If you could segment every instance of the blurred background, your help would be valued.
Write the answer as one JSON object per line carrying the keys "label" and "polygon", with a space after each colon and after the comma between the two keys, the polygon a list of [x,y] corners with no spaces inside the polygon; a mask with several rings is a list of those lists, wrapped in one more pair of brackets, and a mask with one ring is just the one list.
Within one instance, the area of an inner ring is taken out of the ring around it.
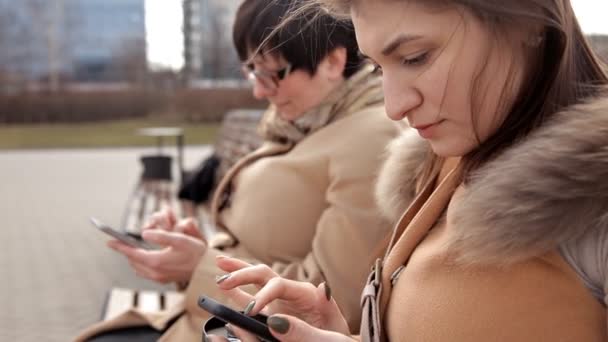
{"label": "blurred background", "polygon": [[[213,139],[212,132],[201,128],[213,126],[227,110],[239,107],[261,107],[265,105],[253,100],[240,74],[238,60],[231,41],[231,25],[239,0],[0,0],[0,123],[9,125],[30,124],[55,124],[78,123],[86,139],[78,140],[78,136],[71,136],[72,142],[57,138],[63,134],[37,130],[33,136],[28,134],[29,130],[15,131],[16,126],[6,127],[1,131],[0,148],[27,147],[47,147],[145,144],[145,140],[128,134],[133,127],[146,123],[171,122],[181,124],[186,123],[190,129],[202,129],[186,135],[190,143],[206,143]],[[597,50],[606,57],[608,53],[608,31],[601,15],[608,12],[597,0],[572,0],[576,9]],[[104,123],[95,126],[105,132],[123,130],[125,135],[111,141],[96,136],[87,123]]]}
{"label": "blurred background", "polygon": [[[208,155],[218,135],[221,120],[228,111],[243,108],[263,109],[266,103],[253,100],[248,83],[243,80],[231,37],[231,28],[238,0],[0,0],[0,243],[0,341],[69,341],[83,328],[99,320],[106,292],[113,287],[165,290],[171,288],[137,278],[123,258],[104,246],[106,237],[89,226],[88,217],[95,216],[118,228],[142,172],[140,156],[160,153],[171,155],[175,172],[178,159],[190,170]],[[608,61],[608,2],[597,0],[572,0],[576,12],[595,49]],[[185,145],[182,157],[178,152],[175,136],[165,137],[163,151],[158,151],[158,137],[138,133],[140,128],[166,126],[181,128]]]}
{"label": "blurred background", "polygon": [[[227,110],[235,108],[260,108],[265,105],[254,100],[241,76],[238,60],[231,41],[231,27],[238,0],[28,0],[20,1],[0,0],[0,123],[8,125],[0,133],[0,148],[18,148],[145,145],[145,139],[130,134],[133,128],[146,124],[172,123],[188,126],[187,138],[192,145],[213,141],[213,127]],[[121,136],[109,141],[95,133],[100,130],[107,134],[108,129]],[[74,124],[83,129],[82,136],[74,136],[73,126],[63,127],[54,124]],[[59,139],[67,129],[71,131],[70,139]],[[30,124],[36,124],[37,130],[32,134]]]}

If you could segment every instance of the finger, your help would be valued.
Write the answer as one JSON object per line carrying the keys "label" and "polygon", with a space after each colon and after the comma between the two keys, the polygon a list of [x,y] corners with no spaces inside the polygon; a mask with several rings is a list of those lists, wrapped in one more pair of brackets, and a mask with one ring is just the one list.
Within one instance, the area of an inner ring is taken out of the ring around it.
{"label": "finger", "polygon": [[242,260],[221,255],[216,257],[216,263],[219,268],[227,272],[233,272],[244,268],[254,266]]}
{"label": "finger", "polygon": [[206,241],[199,228],[197,221],[193,218],[187,218],[179,221],[175,226],[175,231],[180,232],[193,237],[198,238],[204,241]]}
{"label": "finger", "polygon": [[164,228],[168,226],[164,223],[164,218],[162,213],[158,212],[156,212],[149,216],[145,221],[141,229],[142,231],[152,229],[166,229]]}
{"label": "finger", "polygon": [[227,342],[229,341],[226,337],[215,335],[204,335],[203,338],[203,342]]}
{"label": "finger", "polygon": [[260,288],[266,284],[267,284],[270,279],[277,277],[277,274],[268,266],[264,264],[258,264],[260,265],[251,266],[239,269],[230,273],[229,277],[219,284],[219,287],[223,289],[228,289],[246,285],[254,285]]}
{"label": "finger", "polygon": [[180,232],[170,232],[159,230],[150,230],[142,232],[142,237],[145,241],[153,243],[161,246],[168,247],[174,247],[178,249],[185,244],[185,240],[189,239],[188,236]]}
{"label": "finger", "polygon": [[126,256],[130,255],[137,248],[128,245],[118,240],[114,239],[110,240],[108,240],[106,244],[110,248]]}
{"label": "finger", "polygon": [[142,230],[153,229],[160,229],[168,231],[171,231],[175,225],[176,221],[175,215],[171,208],[166,207],[159,211],[154,213],[147,219],[145,224],[143,225]]}
{"label": "finger", "polygon": [[161,210],[161,211],[164,215],[167,224],[171,227],[175,226],[175,225],[177,221],[177,217],[174,212],[170,205],[166,204],[164,204]]}
{"label": "finger", "polygon": [[316,295],[317,297],[317,306],[323,316],[326,327],[333,327],[330,329],[345,334],[349,334],[349,327],[339,307],[331,295],[331,290],[328,284],[324,282],[317,287]]}
{"label": "finger", "polygon": [[109,241],[108,246],[128,258],[130,262],[138,263],[153,268],[156,264],[157,268],[160,264],[159,260],[164,255],[166,250],[162,250],[148,251],[143,249],[137,248],[132,247],[123,243],[116,241]]}
{"label": "finger", "polygon": [[233,332],[234,336],[238,337],[241,341],[242,342],[259,342],[260,340],[253,334],[243,329],[232,324],[229,324],[225,326],[227,330],[231,330]]}
{"label": "finger", "polygon": [[268,325],[272,334],[278,339],[283,342],[300,341],[321,341],[344,342],[352,342],[355,340],[351,337],[335,332],[316,328],[301,320],[291,316],[285,315],[273,315],[268,318]]}
{"label": "finger", "polygon": [[302,303],[316,303],[318,300],[317,288],[310,283],[290,280],[279,277],[274,277],[268,281],[268,283],[255,294],[254,298],[255,302],[250,311],[250,315],[255,315],[263,308],[275,300],[279,299],[287,301]]}

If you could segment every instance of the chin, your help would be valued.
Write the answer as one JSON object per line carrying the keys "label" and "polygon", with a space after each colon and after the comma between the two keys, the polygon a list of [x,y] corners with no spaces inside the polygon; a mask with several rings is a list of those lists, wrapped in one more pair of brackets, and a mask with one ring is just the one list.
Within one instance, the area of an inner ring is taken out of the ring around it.
{"label": "chin", "polygon": [[453,142],[441,141],[429,141],[431,148],[435,154],[441,157],[447,158],[452,157],[461,157],[469,153],[472,149],[466,147]]}
{"label": "chin", "polygon": [[299,118],[302,114],[298,113],[294,113],[287,111],[285,112],[279,112],[279,116],[283,119],[289,121],[293,121]]}
{"label": "chin", "polygon": [[280,112],[279,115],[280,118],[287,121],[291,121],[294,119],[291,119],[290,115],[286,114],[287,113]]}

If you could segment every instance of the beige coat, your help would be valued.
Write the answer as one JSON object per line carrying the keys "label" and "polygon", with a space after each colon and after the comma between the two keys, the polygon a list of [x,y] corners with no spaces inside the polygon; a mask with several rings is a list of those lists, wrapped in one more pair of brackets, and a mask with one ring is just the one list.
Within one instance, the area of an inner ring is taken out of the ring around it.
{"label": "beige coat", "polygon": [[[383,160],[385,145],[398,134],[399,128],[386,117],[382,102],[371,106],[361,106],[339,113],[331,123],[306,137],[291,148],[270,141],[235,165],[220,184],[216,193],[221,194],[229,183],[233,187],[229,206],[216,214],[218,226],[225,228],[233,238],[211,243],[224,249],[212,248],[202,258],[186,291],[185,312],[163,336],[162,341],[181,341],[200,340],[202,324],[209,316],[197,306],[197,298],[204,294],[216,298],[221,302],[227,302],[215,286],[215,276],[223,274],[215,265],[215,256],[219,254],[232,255],[267,264],[283,276],[316,284],[326,281],[352,327],[358,328],[360,293],[373,260],[382,253],[388,240],[391,226],[377,211],[373,197],[374,179]],[[132,325],[150,324],[161,330],[170,319],[182,311],[178,307],[168,315],[157,316],[155,321],[150,321],[150,315],[143,315],[132,311],[111,322],[102,322],[88,330],[83,337],[121,324]],[[218,197],[214,201],[216,210],[219,202]]]}
{"label": "beige coat", "polygon": [[[393,341],[607,341],[606,309],[583,284],[580,277],[558,252],[558,246],[589,232],[608,229],[605,217],[608,207],[608,100],[597,100],[592,103],[567,109],[521,143],[509,149],[497,159],[479,169],[465,186],[461,184],[456,171],[440,185],[430,185],[433,194],[420,196],[416,202],[425,203],[422,208],[414,204],[400,222],[405,231],[396,235],[395,244],[385,258],[381,271],[382,291],[379,297],[381,337]],[[396,142],[381,177],[379,193],[386,212],[396,221],[410,204],[413,182],[404,175],[421,162],[409,151],[421,151],[426,144],[407,132]],[[362,340],[371,340],[368,325],[362,328]]]}

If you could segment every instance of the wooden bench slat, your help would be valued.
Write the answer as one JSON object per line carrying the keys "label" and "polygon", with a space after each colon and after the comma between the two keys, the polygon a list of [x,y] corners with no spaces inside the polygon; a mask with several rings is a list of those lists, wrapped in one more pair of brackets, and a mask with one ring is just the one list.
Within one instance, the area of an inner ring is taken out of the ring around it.
{"label": "wooden bench slat", "polygon": [[161,310],[161,302],[160,293],[155,291],[140,291],[138,294],[137,304],[137,308],[143,312],[157,312]]}
{"label": "wooden bench slat", "polygon": [[179,292],[173,291],[168,291],[164,293],[164,310],[171,308],[183,300],[184,296],[184,294]]}
{"label": "wooden bench slat", "polygon": [[128,310],[133,307],[135,299],[135,293],[132,289],[118,288],[113,288],[108,296],[108,300],[104,317],[104,320],[108,320],[113,318]]}

